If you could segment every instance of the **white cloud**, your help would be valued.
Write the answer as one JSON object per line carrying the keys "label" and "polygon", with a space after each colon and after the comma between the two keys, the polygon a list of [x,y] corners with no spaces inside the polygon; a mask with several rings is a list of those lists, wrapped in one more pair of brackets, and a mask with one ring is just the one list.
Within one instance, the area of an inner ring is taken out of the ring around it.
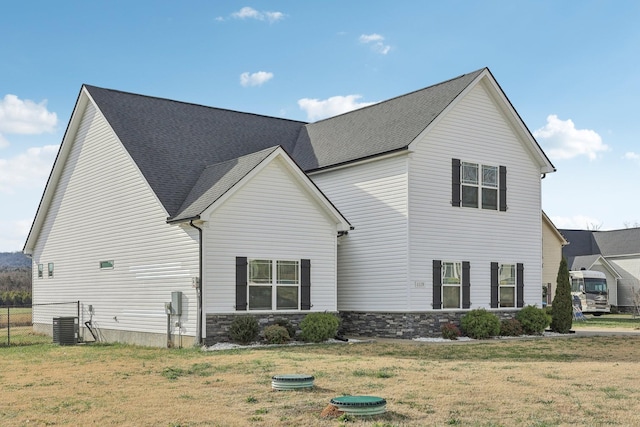
{"label": "white cloud", "polygon": [[348,95],[346,96],[336,96],[323,100],[304,98],[299,100],[298,104],[301,109],[307,113],[308,120],[314,121],[333,116],[374,104],[376,102],[357,102],[357,100],[361,98],[361,95]]}
{"label": "white cloud", "polygon": [[624,154],[623,158],[626,159],[634,161],[640,162],[640,154],[633,152],[628,152]]}
{"label": "white cloud", "polygon": [[25,219],[19,220],[0,221],[0,252],[10,252],[22,250],[32,223],[32,219]]}
{"label": "white cloud", "polygon": [[36,103],[30,100],[21,100],[16,95],[8,94],[0,101],[0,132],[12,134],[38,134],[46,132],[54,132],[57,121],[57,113],[49,112],[46,107],[47,100]]}
{"label": "white cloud", "polygon": [[554,216],[549,217],[558,229],[580,229],[584,230],[591,229],[598,229],[604,225],[603,222],[598,219],[584,215],[576,215],[568,217]]}
{"label": "white cloud", "polygon": [[238,19],[254,19],[262,21],[267,21],[271,23],[284,19],[285,15],[283,13],[279,12],[264,11],[262,12],[257,10],[250,7],[243,7],[237,12],[232,13],[231,17]]}
{"label": "white cloud", "polygon": [[240,75],[240,81],[241,85],[245,87],[252,86],[259,86],[270,80],[274,77],[273,73],[262,71],[254,73],[245,72]]}
{"label": "white cloud", "polygon": [[385,39],[383,36],[375,33],[367,35],[365,33],[358,38],[361,43],[370,45],[371,49],[377,53],[385,55],[391,50],[390,46],[383,43]]}
{"label": "white cloud", "polygon": [[44,187],[59,147],[58,145],[46,145],[48,146],[30,148],[25,152],[15,157],[8,159],[4,159],[0,158],[0,193],[15,194],[17,190],[24,189],[32,189],[37,188],[40,192]]}
{"label": "white cloud", "polygon": [[573,121],[569,119],[565,121],[561,120],[555,115],[549,115],[545,126],[533,132],[533,134],[541,143],[549,155],[553,159],[570,159],[581,155],[585,155],[591,160],[595,160],[600,152],[608,151],[610,148],[602,142],[600,135],[594,131],[589,129],[576,129]]}

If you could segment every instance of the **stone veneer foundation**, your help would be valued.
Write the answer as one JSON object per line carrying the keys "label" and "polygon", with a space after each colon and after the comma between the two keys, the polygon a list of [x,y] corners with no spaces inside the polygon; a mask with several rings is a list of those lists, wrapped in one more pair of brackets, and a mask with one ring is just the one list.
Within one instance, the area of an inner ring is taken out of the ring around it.
{"label": "stone veneer foundation", "polygon": [[[367,312],[345,311],[337,313],[341,320],[339,334],[348,337],[366,337],[411,339],[416,338],[441,337],[441,329],[444,324],[452,323],[459,327],[461,318],[469,311],[415,312],[404,313],[384,312]],[[258,320],[261,331],[264,327],[274,324],[279,319],[287,319],[298,331],[300,323],[308,313],[295,313],[291,314],[283,313],[246,313],[242,314],[206,314],[206,332],[205,345],[212,345],[219,342],[230,342],[229,329],[231,324],[236,317],[242,315],[252,315]],[[512,319],[519,310],[491,311],[501,319]]]}
{"label": "stone veneer foundation", "polygon": [[[339,313],[342,321],[340,332],[344,336],[412,339],[417,338],[442,337],[441,329],[443,325],[450,323],[460,326],[460,320],[468,311],[419,312],[400,313],[388,312],[366,312],[344,311]],[[519,310],[510,310],[508,311],[490,311],[502,319],[513,319]]]}

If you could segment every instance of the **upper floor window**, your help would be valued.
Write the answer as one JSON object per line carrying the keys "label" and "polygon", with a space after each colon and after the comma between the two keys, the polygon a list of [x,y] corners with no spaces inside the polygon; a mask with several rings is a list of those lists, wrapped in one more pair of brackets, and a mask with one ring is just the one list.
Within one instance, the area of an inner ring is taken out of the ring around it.
{"label": "upper floor window", "polygon": [[452,159],[452,206],[459,206],[495,210],[506,211],[506,167],[502,166],[483,165],[478,163],[462,162],[458,159]]}
{"label": "upper floor window", "polygon": [[43,278],[43,264],[38,264],[37,269],[38,267],[38,270],[37,275],[38,273],[38,278]]}
{"label": "upper floor window", "polygon": [[48,277],[51,278],[54,276],[54,263],[48,263]]}

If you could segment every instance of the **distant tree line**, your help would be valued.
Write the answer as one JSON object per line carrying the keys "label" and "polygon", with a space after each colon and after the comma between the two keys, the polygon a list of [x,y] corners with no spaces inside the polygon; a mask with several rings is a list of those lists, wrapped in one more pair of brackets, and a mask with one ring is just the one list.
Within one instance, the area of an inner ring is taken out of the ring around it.
{"label": "distant tree line", "polygon": [[32,304],[32,275],[30,267],[0,267],[0,306],[23,306]]}

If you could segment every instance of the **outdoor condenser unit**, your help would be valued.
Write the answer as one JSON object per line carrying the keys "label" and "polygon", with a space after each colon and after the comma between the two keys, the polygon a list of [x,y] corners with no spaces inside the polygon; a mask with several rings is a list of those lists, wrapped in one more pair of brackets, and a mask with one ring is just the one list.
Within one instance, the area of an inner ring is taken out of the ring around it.
{"label": "outdoor condenser unit", "polygon": [[78,343],[79,329],[79,322],[78,317],[55,317],[53,320],[53,342],[62,345],[74,345]]}

